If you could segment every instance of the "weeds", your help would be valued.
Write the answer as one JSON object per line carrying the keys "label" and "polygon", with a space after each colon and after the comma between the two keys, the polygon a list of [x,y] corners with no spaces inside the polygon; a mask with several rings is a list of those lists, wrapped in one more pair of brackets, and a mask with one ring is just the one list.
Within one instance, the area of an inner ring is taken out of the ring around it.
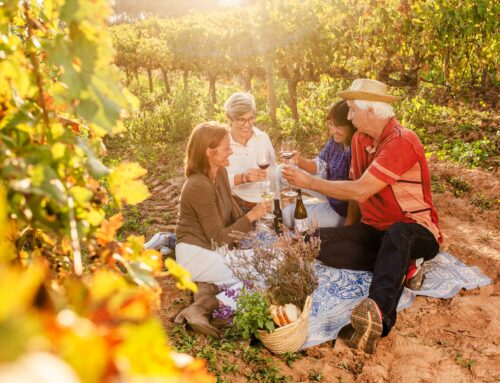
{"label": "weeds", "polygon": [[173,344],[179,352],[185,352],[189,353],[197,346],[199,341],[197,336],[192,335],[188,332],[187,332],[185,328],[181,326],[175,326],[170,333],[171,339],[173,342]]}
{"label": "weeds", "polygon": [[483,211],[491,209],[494,206],[495,200],[494,198],[490,198],[486,197],[483,193],[474,193],[471,198],[470,200],[471,204],[478,207]]}
{"label": "weeds", "polygon": [[464,193],[468,192],[472,189],[472,185],[467,181],[460,177],[451,176],[447,176],[449,177],[446,177],[446,181],[452,186],[453,190],[452,189],[453,193],[456,197],[461,197]]}
{"label": "weeds", "polygon": [[439,177],[434,174],[432,174],[431,177],[431,189],[433,193],[443,193],[447,190],[446,185],[446,184],[442,182],[439,178]]}
{"label": "weeds", "polygon": [[133,206],[125,210],[124,214],[125,220],[123,226],[119,229],[118,234],[118,239],[131,233],[142,235],[144,235],[151,224],[150,219],[146,219],[142,220],[139,208],[137,206]]}
{"label": "weeds", "polygon": [[314,372],[310,372],[309,376],[309,380],[311,381],[315,381],[319,382],[323,381],[324,376],[323,375],[321,372],[316,372],[312,371]]}
{"label": "weeds", "polygon": [[299,352],[292,353],[288,352],[282,356],[282,357],[287,365],[287,366],[291,368],[296,360],[302,357],[301,353]]}
{"label": "weeds", "polygon": [[455,362],[459,365],[470,370],[476,365],[476,360],[474,359],[468,359],[464,358],[461,352],[459,351],[456,352]]}

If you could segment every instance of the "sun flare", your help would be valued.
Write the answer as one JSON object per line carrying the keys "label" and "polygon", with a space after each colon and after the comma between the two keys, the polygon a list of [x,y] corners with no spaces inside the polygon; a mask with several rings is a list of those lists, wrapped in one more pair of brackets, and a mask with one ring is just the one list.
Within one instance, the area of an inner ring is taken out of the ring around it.
{"label": "sun flare", "polygon": [[242,0],[218,0],[219,5],[226,7],[234,7],[238,6],[242,4]]}

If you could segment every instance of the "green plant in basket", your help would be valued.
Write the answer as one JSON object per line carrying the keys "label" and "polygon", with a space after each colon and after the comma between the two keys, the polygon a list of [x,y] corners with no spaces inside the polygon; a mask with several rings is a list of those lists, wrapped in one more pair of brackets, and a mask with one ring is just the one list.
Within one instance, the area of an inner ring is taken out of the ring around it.
{"label": "green plant in basket", "polygon": [[307,241],[298,233],[286,230],[283,234],[271,239],[264,240],[260,239],[255,240],[251,250],[233,250],[229,257],[229,266],[237,278],[246,283],[237,299],[237,306],[233,319],[234,329],[246,339],[253,334],[258,337],[258,330],[264,330],[271,333],[275,328],[275,323],[279,326],[283,326],[297,320],[308,296],[309,298],[318,285],[318,279],[314,270],[314,262],[319,252],[320,239],[312,235]]}
{"label": "green plant in basket", "polygon": [[272,318],[269,312],[269,307],[270,305],[263,293],[257,290],[251,289],[244,287],[239,295],[237,299],[237,307],[233,317],[234,331],[245,339],[249,339],[253,335],[258,338],[257,330],[265,330],[269,332],[273,332],[276,329]]}

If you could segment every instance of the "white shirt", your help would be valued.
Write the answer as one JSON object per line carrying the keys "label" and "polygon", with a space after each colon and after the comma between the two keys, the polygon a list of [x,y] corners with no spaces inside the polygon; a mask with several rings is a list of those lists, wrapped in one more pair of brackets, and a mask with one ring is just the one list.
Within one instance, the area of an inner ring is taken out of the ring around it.
{"label": "white shirt", "polygon": [[226,168],[228,172],[229,180],[232,189],[234,186],[234,176],[237,174],[245,173],[254,168],[258,168],[257,161],[258,154],[263,150],[270,151],[271,155],[271,164],[268,170],[268,175],[273,175],[276,168],[276,163],[274,149],[269,136],[264,132],[254,126],[252,129],[253,134],[252,135],[245,145],[236,142],[230,133],[230,143],[233,153],[229,158],[229,164]]}

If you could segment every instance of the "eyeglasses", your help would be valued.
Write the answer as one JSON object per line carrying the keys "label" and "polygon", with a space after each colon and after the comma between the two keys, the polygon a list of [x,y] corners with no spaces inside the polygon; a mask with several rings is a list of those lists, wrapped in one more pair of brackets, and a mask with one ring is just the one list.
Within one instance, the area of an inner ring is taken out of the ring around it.
{"label": "eyeglasses", "polygon": [[255,116],[253,116],[247,119],[243,118],[236,118],[235,120],[238,125],[243,126],[248,123],[253,124],[255,121]]}

